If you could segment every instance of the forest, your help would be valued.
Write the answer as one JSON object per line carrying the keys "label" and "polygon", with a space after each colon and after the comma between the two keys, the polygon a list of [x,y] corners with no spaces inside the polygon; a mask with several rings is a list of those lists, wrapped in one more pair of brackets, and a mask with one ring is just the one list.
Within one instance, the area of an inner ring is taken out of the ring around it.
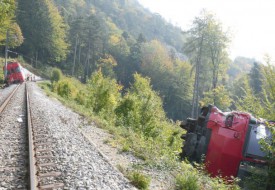
{"label": "forest", "polygon": [[[130,128],[142,136],[143,141],[147,143],[153,139],[159,139],[157,146],[169,146],[161,153],[153,152],[160,156],[170,154],[173,158],[180,145],[180,137],[181,133],[174,129],[175,123],[179,120],[184,120],[188,117],[197,118],[201,106],[212,104],[224,111],[236,110],[248,112],[258,117],[274,120],[275,116],[275,69],[270,56],[265,55],[265,62],[261,63],[251,58],[237,57],[231,61],[228,53],[232,35],[223,25],[213,13],[204,10],[193,20],[191,28],[179,28],[166,21],[161,15],[152,13],[140,5],[137,0],[26,0],[22,1],[10,0],[0,0],[0,50],[4,58],[5,45],[9,45],[9,57],[24,60],[37,69],[52,67],[55,75],[49,76],[52,84],[51,90],[68,99],[72,99],[78,104],[90,109],[103,120],[115,126],[126,126],[127,130]],[[273,145],[265,144],[265,148],[274,154],[275,150]],[[133,143],[128,143],[125,149],[137,149]],[[270,180],[275,178],[272,170]],[[64,76],[61,81],[61,71]],[[270,159],[275,160],[271,155]]]}
{"label": "forest", "polygon": [[[223,110],[237,108],[234,102],[243,95],[242,89],[248,87],[238,83],[237,90],[234,84],[246,78],[257,95],[261,90],[259,84],[262,79],[261,75],[252,72],[263,73],[258,69],[263,66],[252,59],[242,57],[238,57],[233,61],[229,59],[227,52],[231,33],[225,30],[214,14],[204,10],[193,22],[192,28],[185,31],[165,21],[160,15],[151,13],[134,0],[103,1],[99,0],[89,1],[60,0],[52,1],[40,1],[34,2],[29,0],[24,2],[6,1],[6,7],[7,13],[2,16],[0,36],[1,47],[3,51],[6,37],[7,27],[9,27],[9,48],[18,54],[10,54],[10,56],[22,55],[29,62],[33,65],[47,65],[59,67],[66,75],[77,77],[85,84],[92,74],[100,68],[104,76],[116,79],[124,87],[123,91],[128,88],[133,81],[133,74],[137,73],[150,78],[153,89],[158,92],[163,102],[163,107],[167,116],[175,121],[184,119],[191,116],[196,117],[199,107],[211,103]],[[258,77],[248,77],[254,74]]]}

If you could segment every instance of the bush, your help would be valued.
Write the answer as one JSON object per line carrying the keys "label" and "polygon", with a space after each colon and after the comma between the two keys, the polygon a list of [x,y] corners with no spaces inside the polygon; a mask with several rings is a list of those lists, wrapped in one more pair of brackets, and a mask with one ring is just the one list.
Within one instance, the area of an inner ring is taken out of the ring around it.
{"label": "bush", "polygon": [[81,90],[77,93],[75,100],[78,104],[83,105],[85,105],[86,101],[86,97],[84,92]]}
{"label": "bush", "polygon": [[57,94],[64,98],[72,98],[74,94],[76,91],[75,87],[72,84],[68,79],[64,79],[60,81],[59,81],[56,86],[57,86]]}
{"label": "bush", "polygon": [[[182,141],[180,137],[183,131],[173,123],[167,121],[162,105],[161,99],[155,91],[153,91],[150,85],[150,80],[135,73],[134,77],[135,81],[121,101],[115,111],[117,116],[116,121],[116,125],[128,129],[126,130],[129,134],[127,137],[127,143],[126,150],[133,150],[135,155],[142,159],[146,160],[149,162],[154,161],[158,168],[166,168],[172,165],[176,160],[181,148]],[[121,144],[125,144],[124,140]]]}
{"label": "bush", "polygon": [[138,188],[139,189],[143,190],[147,190],[149,188],[150,182],[151,181],[150,177],[147,176],[142,174],[142,173],[135,171],[133,172],[128,174],[128,178],[134,186]]}
{"label": "bush", "polygon": [[188,172],[188,171],[182,175],[178,175],[176,178],[176,190],[199,190],[198,178],[197,175],[196,176],[194,172]]}
{"label": "bush", "polygon": [[60,79],[61,81],[61,79],[63,75],[61,70],[57,68],[54,68],[52,71],[50,79],[51,79],[51,83],[53,84],[54,82],[58,82]]}
{"label": "bush", "polygon": [[147,137],[154,137],[158,136],[158,131],[160,131],[160,123],[166,120],[165,114],[162,105],[161,99],[156,92],[153,91],[150,85],[150,79],[141,77],[139,74],[135,74],[134,77],[135,81],[126,94],[121,102],[116,109],[115,112],[118,118],[118,125],[124,125],[122,126],[132,127],[135,131],[143,133]]}
{"label": "bush", "polygon": [[120,91],[122,88],[114,79],[106,78],[102,75],[101,71],[98,71],[93,74],[88,82],[88,90],[89,94],[88,95],[87,106],[92,108],[94,112],[100,115],[105,119],[110,120],[114,114],[114,110],[116,107],[119,101],[121,96]]}

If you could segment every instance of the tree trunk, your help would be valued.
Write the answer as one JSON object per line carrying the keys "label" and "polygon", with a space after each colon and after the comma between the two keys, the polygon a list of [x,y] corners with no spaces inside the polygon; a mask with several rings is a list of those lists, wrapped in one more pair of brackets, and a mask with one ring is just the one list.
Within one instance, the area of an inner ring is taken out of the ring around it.
{"label": "tree trunk", "polygon": [[202,57],[202,50],[203,46],[204,36],[202,36],[201,39],[200,43],[200,47],[196,61],[196,68],[195,77],[194,88],[193,95],[192,106],[192,110],[191,117],[193,118],[197,118],[198,114],[198,110],[199,96],[199,83],[200,73],[200,69]]}
{"label": "tree trunk", "polygon": [[74,57],[72,69],[72,76],[74,76],[75,68],[76,57],[77,49],[78,41],[78,37],[76,36],[75,46],[74,51]]}

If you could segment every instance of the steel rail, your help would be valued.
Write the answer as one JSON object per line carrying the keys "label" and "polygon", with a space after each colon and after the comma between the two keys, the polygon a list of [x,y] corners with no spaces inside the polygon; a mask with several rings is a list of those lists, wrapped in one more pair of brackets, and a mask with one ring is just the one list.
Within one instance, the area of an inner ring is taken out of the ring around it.
{"label": "steel rail", "polygon": [[5,100],[0,107],[0,113],[4,112],[3,111],[6,107],[9,102],[19,87],[20,85],[19,83],[12,92]]}
{"label": "steel rail", "polygon": [[61,172],[51,171],[52,172],[41,173],[38,168],[43,167],[53,166],[56,164],[50,162],[46,163],[37,163],[38,159],[49,158],[54,158],[53,154],[47,155],[40,155],[36,153],[41,152],[45,153],[46,152],[51,153],[51,149],[46,148],[44,149],[42,148],[38,149],[37,147],[42,144],[44,145],[47,143],[39,142],[46,140],[48,144],[53,142],[47,140],[49,138],[42,137],[42,134],[37,133],[38,126],[33,127],[32,118],[32,110],[31,110],[29,94],[27,84],[26,82],[25,87],[25,91],[27,114],[27,125],[28,129],[29,147],[29,165],[30,181],[29,179],[30,186],[29,190],[44,190],[55,189],[64,187],[64,183],[53,183],[49,184],[41,185],[39,180],[42,178],[52,177],[56,177],[61,175]]}
{"label": "steel rail", "polygon": [[38,184],[37,177],[36,172],[37,174],[36,167],[35,162],[36,164],[35,157],[34,144],[33,137],[32,124],[30,107],[28,90],[27,85],[27,83],[25,83],[25,95],[26,99],[27,117],[28,132],[29,146],[29,163],[30,181],[30,190],[37,190],[38,188]]}

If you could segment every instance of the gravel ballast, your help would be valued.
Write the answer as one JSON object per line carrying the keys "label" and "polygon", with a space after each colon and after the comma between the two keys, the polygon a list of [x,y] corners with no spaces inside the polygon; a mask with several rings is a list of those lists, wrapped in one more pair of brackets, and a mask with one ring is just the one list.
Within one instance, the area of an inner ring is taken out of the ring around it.
{"label": "gravel ballast", "polygon": [[16,85],[10,85],[10,86],[3,89],[0,89],[0,105],[5,101],[8,96],[12,91],[12,90],[16,88]]}
{"label": "gravel ballast", "polygon": [[83,118],[64,106],[58,101],[48,98],[35,83],[28,83],[28,85],[30,92],[31,107],[32,117],[36,118],[34,122],[37,125],[41,125],[47,127],[49,131],[52,135],[55,143],[53,147],[53,152],[58,169],[62,174],[60,179],[65,185],[64,189],[86,189],[109,190],[135,189],[126,178],[107,161],[107,160],[87,138],[82,133],[80,129],[83,125]]}
{"label": "gravel ballast", "polygon": [[[28,143],[27,138],[26,119],[25,111],[26,107],[24,103],[24,93],[25,85],[21,85],[17,91],[17,93],[13,95],[10,102],[3,111],[0,116],[0,190],[17,189],[28,189]],[[12,85],[12,86],[1,91],[1,100],[5,99],[14,88],[17,85]]]}

